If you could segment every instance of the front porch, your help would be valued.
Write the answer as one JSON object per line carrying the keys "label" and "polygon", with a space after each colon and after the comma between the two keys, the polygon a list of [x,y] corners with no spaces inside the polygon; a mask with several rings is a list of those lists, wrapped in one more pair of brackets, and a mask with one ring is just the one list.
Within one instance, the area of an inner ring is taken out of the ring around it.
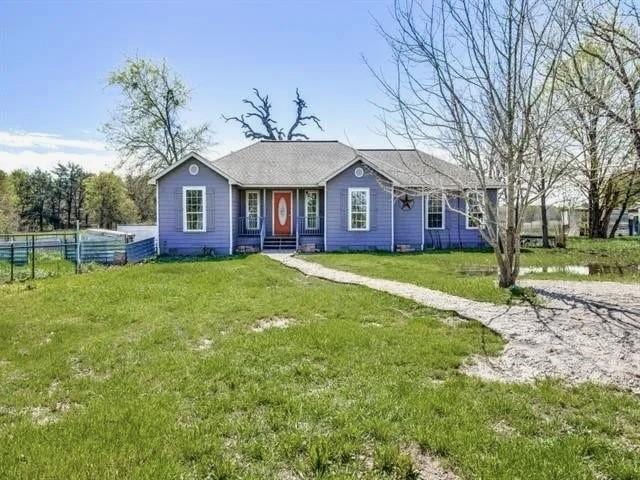
{"label": "front porch", "polygon": [[265,189],[234,189],[233,196],[234,203],[233,236],[234,252],[245,252],[269,250],[284,251],[298,250],[311,252],[324,250],[324,192],[322,188],[283,188]]}
{"label": "front porch", "polygon": [[252,247],[258,250],[283,250],[324,251],[324,218],[319,216],[305,216],[299,217],[294,221],[293,235],[279,234],[267,235],[265,217],[238,217],[236,221],[234,239],[234,250],[250,251],[250,249],[237,247]]}

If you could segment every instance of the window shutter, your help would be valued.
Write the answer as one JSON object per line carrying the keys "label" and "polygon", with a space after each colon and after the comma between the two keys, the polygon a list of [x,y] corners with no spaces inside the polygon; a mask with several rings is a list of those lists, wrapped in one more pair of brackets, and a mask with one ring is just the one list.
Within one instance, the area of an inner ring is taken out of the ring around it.
{"label": "window shutter", "polygon": [[175,191],[174,196],[174,201],[176,212],[176,230],[181,232],[183,229],[182,221],[183,223],[183,212],[182,191],[182,187],[178,187]]}
{"label": "window shutter", "polygon": [[348,203],[347,205],[348,197],[347,199],[348,194],[348,190],[343,188],[340,192],[340,227],[345,230],[347,229],[348,221]]}
{"label": "window shutter", "polygon": [[206,213],[207,231],[215,231],[215,224],[214,213],[215,207],[214,202],[215,194],[215,190],[207,188],[206,191]]}
{"label": "window shutter", "polygon": [[377,202],[376,204],[377,192],[374,190],[370,190],[369,197],[369,230],[377,230],[377,208],[376,210]]}

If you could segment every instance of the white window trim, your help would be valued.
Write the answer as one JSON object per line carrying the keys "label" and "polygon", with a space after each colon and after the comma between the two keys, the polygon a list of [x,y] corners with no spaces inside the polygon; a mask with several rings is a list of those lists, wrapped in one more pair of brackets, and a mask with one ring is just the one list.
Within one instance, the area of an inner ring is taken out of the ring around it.
{"label": "white window trim", "polygon": [[429,227],[429,218],[430,214],[429,209],[429,201],[432,194],[427,194],[425,197],[425,213],[424,217],[425,221],[425,228],[429,230],[445,230],[445,221],[446,215],[445,217],[446,203],[445,195],[446,194],[442,193],[442,209],[441,214],[442,222],[442,226],[438,228]]}
{"label": "white window trim", "polygon": [[[259,226],[260,222],[259,221],[261,214],[261,205],[260,190],[245,190],[245,219],[247,230],[259,230]],[[258,220],[256,224],[258,228],[249,228],[249,213],[248,209],[249,201],[249,194],[255,194],[257,201],[257,218]]]}
{"label": "white window trim", "polygon": [[[465,199],[466,225],[466,229],[471,230],[477,230],[481,227],[477,226],[474,226],[470,224],[470,219],[471,219],[469,207],[470,206],[470,202]],[[470,199],[470,195],[483,195],[483,193],[481,192],[469,192],[471,193],[466,196]],[[484,218],[484,211],[483,213],[483,220]],[[482,206],[481,204],[480,202],[480,206]]]}
{"label": "white window trim", "polygon": [[[370,227],[370,188],[356,187],[358,188],[349,188],[347,202],[348,200],[348,231],[369,231]],[[366,226],[363,228],[353,228],[352,225],[352,193],[356,192],[364,192],[366,195]]]}
{"label": "white window trim", "polygon": [[315,194],[315,207],[316,225],[312,230],[319,230],[319,190],[305,190],[304,195],[304,206],[305,226],[305,230],[310,230],[309,225],[309,216],[307,200],[307,194]]}
{"label": "white window trim", "polygon": [[[206,232],[207,228],[207,216],[206,193],[206,186],[183,186],[182,191],[182,201],[183,223],[183,233],[193,233]],[[187,229],[187,220],[186,201],[187,197],[186,192],[191,190],[196,191],[202,191],[202,207],[203,211],[202,214],[203,216],[202,229]]]}

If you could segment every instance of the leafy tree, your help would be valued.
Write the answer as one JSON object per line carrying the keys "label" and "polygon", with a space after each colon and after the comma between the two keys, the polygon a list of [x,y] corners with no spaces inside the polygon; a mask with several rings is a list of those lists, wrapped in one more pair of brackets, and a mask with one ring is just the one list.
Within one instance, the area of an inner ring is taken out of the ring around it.
{"label": "leafy tree", "polygon": [[120,91],[122,98],[110,122],[106,123],[102,129],[106,136],[108,142],[123,158],[120,166],[127,165],[137,172],[154,173],[173,164],[189,151],[203,149],[209,142],[209,125],[204,124],[191,128],[184,127],[180,119],[181,113],[187,108],[190,98],[190,91],[179,77],[171,71],[164,61],[158,65],[147,59],[136,58],[127,60],[122,68],[111,73],[107,83]]}
{"label": "leafy tree", "polygon": [[135,206],[138,220],[143,223],[155,222],[155,187],[149,184],[149,176],[145,175],[139,175],[127,174],[124,179],[125,184],[128,194]]}
{"label": "leafy tree", "polygon": [[64,218],[64,222],[67,228],[71,228],[75,223],[76,220],[82,220],[85,198],[85,180],[89,175],[80,165],[69,162],[65,165],[60,163],[56,166],[53,172],[55,179],[56,189],[63,204],[61,208],[61,214]]}
{"label": "leafy tree", "polygon": [[18,227],[17,197],[15,193],[11,177],[1,170],[0,171],[0,233],[10,233],[15,231]]}
{"label": "leafy tree", "polygon": [[27,217],[27,212],[30,208],[29,201],[29,172],[19,169],[11,172],[10,177],[16,201],[16,207],[18,215],[18,229],[21,230],[28,227],[26,219]]}
{"label": "leafy tree", "polygon": [[[323,130],[318,117],[314,115],[304,115],[304,110],[308,108],[306,101],[301,96],[298,89],[296,89],[296,98],[293,102],[296,106],[296,116],[285,136],[285,132],[283,128],[277,126],[277,121],[273,119],[272,112],[272,106],[268,95],[261,95],[258,89],[252,89],[258,102],[244,98],[243,102],[251,107],[251,111],[245,114],[239,116],[227,117],[223,116],[225,121],[235,121],[240,125],[245,137],[254,140],[258,139],[277,140],[292,140],[296,138],[308,139],[309,138],[306,134],[296,131],[301,127],[306,126],[309,121],[313,122],[319,130]],[[249,123],[251,119],[255,119],[259,122],[259,127],[255,128]]]}
{"label": "leafy tree", "polygon": [[117,223],[125,223],[135,220],[135,206],[127,194],[125,185],[121,178],[110,172],[102,172],[88,177],[85,183],[87,208],[91,222],[97,225],[101,228],[114,228]]}
{"label": "leafy tree", "polygon": [[11,178],[17,198],[18,209],[20,220],[20,225],[23,229],[44,231],[45,227],[49,227],[54,221],[53,200],[55,192],[54,183],[50,173],[39,169],[39,168],[30,173],[23,170],[17,170],[11,173]]}

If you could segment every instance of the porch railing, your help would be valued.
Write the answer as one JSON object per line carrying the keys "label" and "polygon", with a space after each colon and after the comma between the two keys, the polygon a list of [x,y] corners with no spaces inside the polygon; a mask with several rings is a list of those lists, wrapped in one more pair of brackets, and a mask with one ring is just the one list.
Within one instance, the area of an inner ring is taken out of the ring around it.
{"label": "porch railing", "polygon": [[240,236],[261,236],[264,230],[264,217],[248,216],[250,217],[237,217],[237,234]]}
{"label": "porch railing", "polygon": [[298,217],[297,222],[297,227],[296,231],[299,236],[318,236],[323,235],[324,222],[324,218],[317,215],[311,216],[304,216]]}

